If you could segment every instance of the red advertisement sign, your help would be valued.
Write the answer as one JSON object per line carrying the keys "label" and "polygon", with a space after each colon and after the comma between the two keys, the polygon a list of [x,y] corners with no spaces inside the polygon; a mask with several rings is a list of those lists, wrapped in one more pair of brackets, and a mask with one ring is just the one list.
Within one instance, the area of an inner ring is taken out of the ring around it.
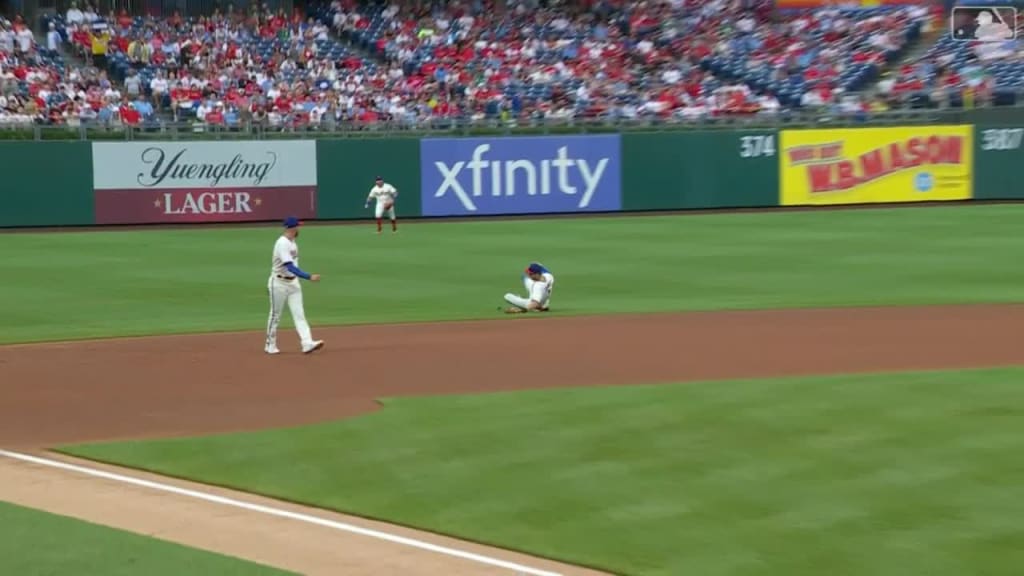
{"label": "red advertisement sign", "polygon": [[287,186],[286,187],[157,189],[95,190],[95,219],[97,224],[142,224],[263,221],[277,220],[290,215],[306,219],[314,218],[316,214],[316,186]]}

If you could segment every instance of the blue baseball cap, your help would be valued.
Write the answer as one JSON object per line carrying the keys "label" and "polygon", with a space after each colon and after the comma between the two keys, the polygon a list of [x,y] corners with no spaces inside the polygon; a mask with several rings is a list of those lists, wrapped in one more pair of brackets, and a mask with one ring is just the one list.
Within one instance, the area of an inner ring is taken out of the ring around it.
{"label": "blue baseball cap", "polygon": [[300,220],[296,217],[290,216],[285,219],[283,223],[284,227],[289,229],[299,227],[301,224]]}
{"label": "blue baseball cap", "polygon": [[526,271],[533,274],[539,274],[543,273],[543,268],[539,264],[535,263],[531,263]]}

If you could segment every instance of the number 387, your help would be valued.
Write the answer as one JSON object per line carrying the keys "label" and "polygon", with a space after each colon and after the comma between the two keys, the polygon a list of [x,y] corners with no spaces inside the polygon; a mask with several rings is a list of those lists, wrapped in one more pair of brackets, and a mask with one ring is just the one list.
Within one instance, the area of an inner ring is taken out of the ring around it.
{"label": "number 387", "polygon": [[1020,148],[1024,134],[1024,129],[1020,128],[1008,128],[1006,129],[987,129],[982,132],[982,150],[988,151],[993,150],[999,151],[1006,150],[1018,150]]}

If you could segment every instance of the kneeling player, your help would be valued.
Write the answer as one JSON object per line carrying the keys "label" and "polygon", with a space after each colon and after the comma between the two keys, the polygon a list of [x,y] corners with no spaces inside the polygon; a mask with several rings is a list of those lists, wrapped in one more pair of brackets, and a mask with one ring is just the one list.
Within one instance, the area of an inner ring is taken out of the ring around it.
{"label": "kneeling player", "polygon": [[531,263],[524,273],[523,278],[528,297],[523,298],[508,292],[503,298],[513,306],[506,308],[505,313],[524,313],[533,311],[544,312],[548,311],[549,303],[555,279],[549,270],[539,263]]}

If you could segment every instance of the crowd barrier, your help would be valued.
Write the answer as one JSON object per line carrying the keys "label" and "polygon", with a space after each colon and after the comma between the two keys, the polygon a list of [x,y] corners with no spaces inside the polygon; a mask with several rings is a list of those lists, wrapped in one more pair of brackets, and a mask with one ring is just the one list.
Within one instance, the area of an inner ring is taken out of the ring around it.
{"label": "crowd barrier", "polygon": [[628,212],[660,210],[716,209],[1024,198],[1014,178],[1024,165],[1024,126],[978,125],[905,126],[817,130],[691,131],[579,135],[234,141],[0,142],[0,200],[0,227],[78,226],[84,225],[272,221],[291,213],[305,219],[348,220],[370,217],[364,203],[377,175],[398,188],[397,210],[403,218]]}

